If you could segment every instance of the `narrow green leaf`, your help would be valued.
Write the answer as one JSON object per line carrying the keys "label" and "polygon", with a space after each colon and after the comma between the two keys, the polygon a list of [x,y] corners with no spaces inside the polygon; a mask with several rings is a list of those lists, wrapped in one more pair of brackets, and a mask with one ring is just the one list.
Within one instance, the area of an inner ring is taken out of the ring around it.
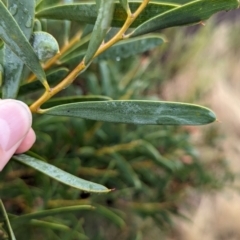
{"label": "narrow green leaf", "polygon": [[140,181],[138,176],[134,170],[133,171],[132,167],[126,159],[118,153],[113,153],[112,155],[116,163],[116,165],[118,168],[121,176],[126,179],[127,183],[128,182],[137,189],[141,189],[141,181]]}
{"label": "narrow green leaf", "polygon": [[0,64],[3,65],[4,57],[4,43],[0,38]]}
{"label": "narrow green leaf", "polygon": [[110,97],[98,95],[86,95],[84,96],[73,96],[57,98],[54,98],[47,102],[42,105],[43,108],[47,108],[56,106],[64,104],[75,103],[82,102],[99,101],[106,101],[113,100]]}
{"label": "narrow green leaf", "polygon": [[[63,38],[65,43],[67,43],[69,39],[71,26],[71,21],[66,20],[64,21],[64,25]],[[63,0],[64,4],[73,4],[74,1],[72,0],[64,0],[64,2]]]}
{"label": "narrow green leaf", "polygon": [[129,9],[128,0],[119,0],[120,3],[126,12],[128,12]]}
{"label": "narrow green leaf", "polygon": [[[18,90],[22,80],[23,74],[24,65],[23,61],[16,56],[9,46],[5,46],[5,50],[4,67],[4,78],[5,80],[3,84],[2,95],[3,98],[16,98],[17,96]],[[25,36],[28,41],[32,33],[33,21],[34,17],[35,1],[23,0],[21,2],[13,0],[8,0],[8,7],[10,12],[14,18],[22,32]]]}
{"label": "narrow green leaf", "polygon": [[[59,68],[53,69],[46,73],[49,85],[51,86],[56,84],[60,82],[62,79],[66,77],[69,71],[67,68],[61,67]],[[34,81],[29,83],[24,83],[24,84],[20,86],[18,94],[18,96],[22,96],[28,94],[33,93],[36,91],[43,90],[44,88],[42,84],[38,81]],[[0,90],[0,97],[2,96],[2,92]]]}
{"label": "narrow green leaf", "polygon": [[12,229],[10,222],[8,218],[8,216],[2,201],[0,198],[0,209],[5,219],[6,224],[8,233],[9,235],[9,240],[16,240],[15,236]]}
{"label": "narrow green leaf", "polygon": [[92,33],[94,27],[95,26],[91,24],[87,24],[84,28],[81,36],[81,41],[82,39],[83,38]]}
{"label": "narrow green leaf", "polygon": [[124,40],[113,46],[107,50],[98,57],[101,59],[110,59],[108,58],[117,59],[126,58],[132,56],[136,56],[134,55],[139,54],[152,49],[162,44],[167,41],[159,34],[149,34],[149,35],[133,38]]}
{"label": "narrow green leaf", "polygon": [[156,214],[165,210],[169,207],[171,207],[171,206],[170,202],[169,204],[159,202],[155,203],[154,202],[151,202],[147,203],[131,203],[131,205],[130,205],[133,210],[143,214]]}
{"label": "narrow green leaf", "polygon": [[102,89],[98,80],[98,77],[92,72],[90,72],[86,74],[86,76],[88,80],[86,83],[87,83],[87,88],[89,91],[89,93],[96,95],[101,95],[102,93]]}
{"label": "narrow green leaf", "polygon": [[101,121],[121,123],[146,124],[169,125],[200,125],[212,122],[216,120],[215,114],[209,109],[197,105],[171,102],[151,101],[133,101],[116,101],[94,102],[75,103],[63,105],[44,110],[43,111],[44,114],[65,116],[77,117]]}
{"label": "narrow green leaf", "polygon": [[86,210],[93,210],[94,208],[93,206],[89,205],[78,205],[76,206],[63,207],[59,208],[51,209],[37,212],[24,215],[17,217],[11,219],[12,224],[15,225],[25,224],[27,222],[33,219],[38,219],[46,217],[60,214],[75,213],[79,211]]}
{"label": "narrow green leaf", "polygon": [[40,220],[36,220],[34,219],[29,222],[29,225],[40,228],[43,228],[44,230],[49,229],[57,231],[66,232],[71,232],[71,236],[73,235],[77,238],[75,239],[84,240],[89,240],[89,238],[85,235],[73,229],[66,225],[58,223],[56,223],[57,221],[53,223],[53,222],[44,221]]}
{"label": "narrow green leaf", "polygon": [[[24,34],[11,14],[5,6],[1,0],[0,3],[0,14],[1,18],[0,25],[0,37],[6,44],[31,70],[46,87],[48,87],[46,80],[45,74],[38,59],[31,46]],[[33,27],[29,25],[27,25],[31,23],[27,22],[25,22],[26,26]],[[14,61],[12,64],[14,65]]]}
{"label": "narrow green leaf", "polygon": [[4,65],[0,64],[0,88],[1,88],[3,81],[4,71],[3,66]]}
{"label": "narrow green leaf", "polygon": [[[81,39],[77,44],[70,49],[67,53],[62,55],[60,59],[61,64],[62,63],[66,63],[67,62],[71,59],[79,56],[83,57],[86,53],[89,43],[90,37],[91,39],[91,34],[88,34],[81,38]],[[93,25],[89,25],[87,26],[91,26]],[[87,34],[87,31],[86,32]]]}
{"label": "narrow green leaf", "polygon": [[35,0],[36,4],[36,8],[43,0]]}
{"label": "narrow green leaf", "polygon": [[[97,16],[97,9],[96,4],[92,3],[77,3],[69,5],[62,5],[56,6],[49,8],[43,9],[36,13],[37,18],[41,18],[58,19],[62,20],[64,19],[74,21],[85,22],[90,24],[94,24],[96,20]],[[150,2],[144,10],[138,17],[130,27],[136,27],[155,16],[162,13],[174,8],[178,7],[180,5],[168,3],[162,3]],[[127,16],[126,12],[120,3],[116,3],[112,21],[111,26],[118,27],[122,26],[126,20]],[[142,1],[132,1],[128,3],[133,13],[138,8]]]}
{"label": "narrow green leaf", "polygon": [[92,59],[99,47],[102,43],[111,24],[114,7],[114,0],[101,0],[97,18],[91,37],[86,54],[84,58],[85,65],[88,65],[91,61]]}
{"label": "narrow green leaf", "polygon": [[62,5],[62,1],[60,0],[39,0],[39,1],[37,0],[36,9],[36,10],[41,9],[42,9],[54,6],[61,3]]}
{"label": "narrow green leaf", "polygon": [[142,140],[140,142],[140,148],[141,153],[147,155],[149,157],[151,157],[154,162],[161,167],[163,167],[165,170],[173,172],[171,171],[174,171],[176,169],[174,165],[174,163],[167,159],[163,157],[155,147],[150,143],[146,141]]}
{"label": "narrow green leaf", "polygon": [[[66,77],[69,71],[67,68],[61,67],[56,69],[55,69],[46,73],[47,75],[48,82],[50,86],[58,83],[65,77]],[[34,82],[26,83],[20,86],[19,93],[18,95],[21,96],[27,94],[32,93],[36,91],[41,90],[44,88],[42,84],[38,81],[32,81]]]}
{"label": "narrow green leaf", "polygon": [[70,174],[52,165],[29,156],[24,154],[20,154],[22,155],[17,155],[13,156],[13,159],[23,164],[31,167],[38,171],[39,171],[48,176],[62,183],[74,188],[85,191],[90,192],[105,193],[111,191],[105,187],[99,184],[98,184],[84,180]]}
{"label": "narrow green leaf", "polygon": [[33,32],[40,31],[42,31],[42,25],[40,20],[36,19],[34,21]]}
{"label": "narrow green leaf", "polygon": [[158,30],[175,26],[179,26],[198,23],[209,18],[213,14],[223,10],[226,11],[237,8],[240,3],[236,0],[197,0],[178,7],[168,11],[164,13],[159,14],[156,16],[145,22],[134,30],[134,33],[131,35],[132,37],[141,35]]}
{"label": "narrow green leaf", "polygon": [[2,0],[3,4],[6,6],[7,6],[8,0]]}
{"label": "narrow green leaf", "polygon": [[99,10],[101,2],[101,0],[95,0],[96,4],[97,10]]}
{"label": "narrow green leaf", "polygon": [[33,157],[33,158],[37,158],[37,159],[42,161],[47,162],[45,158],[34,152],[29,150],[29,151],[26,152],[27,155]]}
{"label": "narrow green leaf", "polygon": [[2,40],[0,38],[0,90],[1,88],[3,83],[4,73],[3,65],[4,59],[4,44]]}
{"label": "narrow green leaf", "polygon": [[109,208],[103,207],[105,206],[97,205],[96,204],[96,209],[95,211],[102,216],[109,220],[117,226],[117,227],[122,228],[126,226],[126,224],[124,220],[117,214]]}
{"label": "narrow green leaf", "polygon": [[104,95],[113,96],[114,92],[113,84],[111,80],[112,80],[112,78],[110,74],[110,70],[109,65],[107,61],[102,61],[99,63],[99,67],[101,79],[102,92]]}
{"label": "narrow green leaf", "polygon": [[168,3],[179,4],[183,4],[188,3],[196,0],[154,0],[154,2],[161,2]]}

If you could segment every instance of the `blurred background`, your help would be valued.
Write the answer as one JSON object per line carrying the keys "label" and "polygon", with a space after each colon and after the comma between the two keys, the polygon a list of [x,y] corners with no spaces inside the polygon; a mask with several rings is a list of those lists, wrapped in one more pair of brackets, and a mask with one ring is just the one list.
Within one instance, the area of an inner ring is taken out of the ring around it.
{"label": "blurred background", "polygon": [[239,46],[240,42],[238,34],[240,12],[238,10],[225,13],[220,13],[209,21],[207,21],[205,26],[195,27],[190,27],[186,29],[177,30],[178,34],[188,33],[184,38],[184,44],[180,53],[181,68],[176,75],[172,77],[170,81],[166,83],[164,90],[164,96],[168,99],[177,98],[183,100],[199,102],[211,107],[217,115],[218,122],[212,125],[208,131],[208,134],[215,134],[218,136],[212,145],[202,138],[202,130],[198,128],[193,134],[200,143],[201,161],[212,161],[216,156],[221,155],[226,159],[231,170],[235,175],[235,179],[231,184],[227,184],[220,192],[206,192],[199,195],[199,202],[193,213],[190,214],[191,222],[177,221],[176,232],[170,239],[207,239],[211,240],[216,239],[240,239],[239,222],[240,211],[239,202],[239,154],[240,150],[239,145],[239,108],[240,104],[239,97],[239,75],[240,71],[239,64]]}

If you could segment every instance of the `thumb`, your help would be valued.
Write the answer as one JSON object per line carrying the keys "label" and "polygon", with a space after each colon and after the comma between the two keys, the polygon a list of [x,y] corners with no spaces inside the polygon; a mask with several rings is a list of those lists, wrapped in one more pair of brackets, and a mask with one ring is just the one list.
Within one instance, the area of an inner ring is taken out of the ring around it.
{"label": "thumb", "polygon": [[21,144],[26,135],[31,127],[32,121],[32,116],[30,111],[27,105],[20,101],[7,99],[8,100],[0,100],[0,172]]}

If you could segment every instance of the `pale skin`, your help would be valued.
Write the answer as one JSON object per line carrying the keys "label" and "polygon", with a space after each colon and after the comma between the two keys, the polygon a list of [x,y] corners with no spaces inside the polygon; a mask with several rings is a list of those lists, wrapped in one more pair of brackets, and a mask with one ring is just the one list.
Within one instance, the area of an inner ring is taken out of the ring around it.
{"label": "pale skin", "polygon": [[31,148],[35,141],[36,137],[35,133],[31,127],[32,123],[32,115],[27,105],[20,101],[10,99],[2,100],[0,98],[0,172],[11,158],[14,154],[18,154],[23,153],[27,151]]}

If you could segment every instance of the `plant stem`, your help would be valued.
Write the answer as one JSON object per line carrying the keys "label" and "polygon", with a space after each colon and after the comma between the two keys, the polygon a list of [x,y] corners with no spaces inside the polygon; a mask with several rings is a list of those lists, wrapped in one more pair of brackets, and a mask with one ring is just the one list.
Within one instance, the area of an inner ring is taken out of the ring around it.
{"label": "plant stem", "polygon": [[135,20],[139,15],[145,8],[150,0],[143,0],[143,1],[139,7],[135,12],[136,13],[131,14],[130,10],[129,12],[128,10],[128,16],[123,26],[115,36],[110,40],[106,43],[100,46],[100,47],[94,56],[95,57],[96,57],[106,50],[119,41],[123,39],[124,39],[124,35],[126,31],[127,31],[130,26]]}
{"label": "plant stem", "polygon": [[45,91],[43,95],[36,101],[30,106],[31,113],[32,112],[39,113],[43,113],[44,111],[40,109],[40,106],[48,100],[53,96],[63,89],[64,89],[75,80],[75,79],[86,67],[84,63],[85,62],[81,62],[65,79],[56,86],[53,88],[52,88],[50,92]]}
{"label": "plant stem", "polygon": [[[56,86],[49,91],[45,91],[43,95],[30,106],[30,108],[31,112],[36,113],[44,113],[44,110],[40,109],[40,106],[48,100],[53,96],[71,84],[76,78],[79,74],[85,70],[87,66],[85,65],[84,60],[65,78],[65,79]],[[135,11],[132,15],[130,11],[128,11],[128,16],[123,26],[115,36],[110,40],[106,43],[100,46],[93,58],[93,59],[109,48],[116,43],[124,38],[124,34],[139,15],[145,8],[150,0],[143,0],[143,1],[136,11]],[[48,64],[48,66],[52,66],[50,65]],[[49,62],[51,61],[52,62],[50,59]]]}

